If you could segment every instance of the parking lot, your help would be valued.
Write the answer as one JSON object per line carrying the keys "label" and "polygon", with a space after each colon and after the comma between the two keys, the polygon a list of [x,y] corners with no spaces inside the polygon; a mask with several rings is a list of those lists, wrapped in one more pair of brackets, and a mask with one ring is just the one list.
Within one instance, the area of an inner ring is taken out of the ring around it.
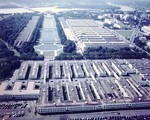
{"label": "parking lot", "polygon": [[34,102],[29,101],[23,102],[25,101],[20,102],[16,102],[12,101],[13,102],[4,102],[0,103],[0,119],[4,119],[5,120],[9,119],[11,120],[17,118],[21,119],[23,117],[26,115],[30,114],[34,114],[32,112],[33,108],[32,110],[33,103],[32,105],[30,104]]}
{"label": "parking lot", "polygon": [[136,118],[138,118],[138,120],[145,120],[149,120],[150,117],[148,116],[150,115],[149,110],[136,110],[132,111],[130,110],[128,111],[124,110],[122,111],[109,111],[103,112],[87,113],[72,114],[68,114],[52,115],[46,115],[42,116],[37,114],[38,115],[33,116],[30,114],[26,114],[26,115],[22,117],[18,117],[8,118],[8,120],[109,120],[110,117],[111,119],[112,120],[137,120]]}

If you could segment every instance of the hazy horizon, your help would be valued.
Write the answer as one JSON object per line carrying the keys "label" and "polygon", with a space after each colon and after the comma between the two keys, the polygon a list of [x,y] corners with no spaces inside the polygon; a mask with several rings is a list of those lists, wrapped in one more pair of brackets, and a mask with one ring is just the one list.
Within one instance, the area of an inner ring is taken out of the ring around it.
{"label": "hazy horizon", "polygon": [[17,2],[21,3],[28,2],[32,3],[35,2],[41,2],[39,3],[46,2],[72,2],[72,3],[76,2],[83,3],[98,2],[98,3],[101,2],[117,2],[115,1],[122,2],[133,2],[142,1],[140,2],[149,1],[150,3],[150,0],[133,0],[135,1],[127,0],[104,0],[106,1],[102,0],[85,0],[87,1],[79,0],[75,0],[77,1],[71,0],[41,0],[43,1],[39,0],[31,0],[33,1],[27,0],[0,0],[1,3],[13,2]]}

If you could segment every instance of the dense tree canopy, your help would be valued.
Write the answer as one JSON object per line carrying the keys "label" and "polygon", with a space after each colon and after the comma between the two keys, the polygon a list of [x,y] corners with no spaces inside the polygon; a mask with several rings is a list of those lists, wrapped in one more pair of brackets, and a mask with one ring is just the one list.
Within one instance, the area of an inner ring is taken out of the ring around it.
{"label": "dense tree canopy", "polygon": [[72,60],[77,59],[75,60],[84,59],[91,59],[89,60],[96,59],[116,59],[114,58],[123,59],[133,59],[144,58],[148,58],[147,54],[140,51],[136,49],[131,49],[127,47],[118,49],[106,48],[101,47],[93,48],[91,47],[84,51],[83,55],[82,55],[78,53],[75,54],[74,52],[72,53],[63,53],[56,57],[57,60]]}
{"label": "dense tree canopy", "polygon": [[67,53],[71,53],[76,51],[76,46],[74,42],[69,40],[68,40],[64,43],[65,45],[63,49],[64,52]]}
{"label": "dense tree canopy", "polygon": [[142,58],[147,57],[147,54],[144,53],[140,51],[135,49],[136,50],[131,50],[131,49],[127,47],[118,49],[106,48],[99,47],[97,48],[88,48],[83,54],[86,59],[109,59],[114,58],[127,59]]}
{"label": "dense tree canopy", "polygon": [[55,57],[55,60],[79,60],[83,59],[83,56],[81,54],[74,52],[72,53],[61,53],[59,56]]}
{"label": "dense tree canopy", "polygon": [[[150,53],[150,49],[147,45],[146,42],[148,41],[141,41],[139,37],[138,37],[136,38],[135,38],[134,42],[136,45]],[[148,37],[147,39],[149,39]]]}
{"label": "dense tree canopy", "polygon": [[23,14],[15,14],[7,18],[2,20],[1,22],[0,20],[0,38],[1,38],[5,41],[11,45],[13,45],[13,44],[15,40],[18,36],[19,34],[27,24],[32,17],[32,15],[30,14],[25,13]]}
{"label": "dense tree canopy", "polygon": [[15,69],[20,67],[20,61],[18,57],[14,56],[14,52],[9,50],[5,44],[0,40],[0,80],[3,79],[7,78],[8,77],[12,76],[13,72]]}

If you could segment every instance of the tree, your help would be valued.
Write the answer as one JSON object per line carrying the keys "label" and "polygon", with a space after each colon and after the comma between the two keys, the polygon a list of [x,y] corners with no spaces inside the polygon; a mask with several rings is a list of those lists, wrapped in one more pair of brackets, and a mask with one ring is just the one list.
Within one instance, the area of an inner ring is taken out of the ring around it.
{"label": "tree", "polygon": [[69,116],[65,115],[61,116],[60,116],[59,120],[68,120],[69,118]]}
{"label": "tree", "polygon": [[72,52],[76,51],[76,46],[74,42],[69,40],[68,39],[65,43],[65,45],[63,49],[64,52],[67,53],[72,53]]}
{"label": "tree", "polygon": [[0,74],[1,78],[6,78],[11,75],[11,70],[9,66],[5,66],[0,70]]}

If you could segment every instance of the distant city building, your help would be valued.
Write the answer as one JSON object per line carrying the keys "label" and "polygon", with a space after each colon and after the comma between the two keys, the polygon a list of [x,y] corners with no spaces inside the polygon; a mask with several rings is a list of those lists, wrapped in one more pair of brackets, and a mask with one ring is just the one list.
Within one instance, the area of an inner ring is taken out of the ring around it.
{"label": "distant city building", "polygon": [[114,22],[109,19],[105,19],[104,22],[105,24],[112,25],[113,23]]}
{"label": "distant city building", "polygon": [[117,29],[121,29],[121,25],[115,23],[113,26],[113,28]]}
{"label": "distant city building", "polygon": [[150,26],[143,26],[141,30],[143,31],[146,36],[150,36]]}
{"label": "distant city building", "polygon": [[105,18],[103,16],[99,15],[98,18],[99,20],[103,20]]}
{"label": "distant city building", "polygon": [[148,40],[147,45],[150,49],[150,41],[149,42]]}

